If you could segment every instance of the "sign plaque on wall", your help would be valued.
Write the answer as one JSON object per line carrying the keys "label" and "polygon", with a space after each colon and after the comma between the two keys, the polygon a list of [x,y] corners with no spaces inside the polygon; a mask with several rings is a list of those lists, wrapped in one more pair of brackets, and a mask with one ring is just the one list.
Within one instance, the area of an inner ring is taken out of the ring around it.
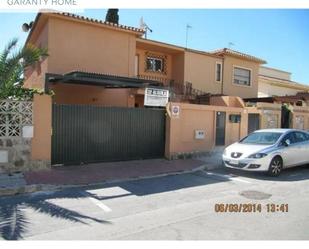
{"label": "sign plaque on wall", "polygon": [[145,90],[144,105],[147,106],[153,106],[164,107],[167,105],[169,96],[169,91],[165,89],[150,88],[146,88]]}
{"label": "sign plaque on wall", "polygon": [[179,117],[180,113],[180,106],[173,105],[171,108],[172,116],[175,117]]}
{"label": "sign plaque on wall", "polygon": [[33,138],[33,126],[29,126],[30,125],[26,126],[23,126],[22,129],[22,134],[23,138]]}

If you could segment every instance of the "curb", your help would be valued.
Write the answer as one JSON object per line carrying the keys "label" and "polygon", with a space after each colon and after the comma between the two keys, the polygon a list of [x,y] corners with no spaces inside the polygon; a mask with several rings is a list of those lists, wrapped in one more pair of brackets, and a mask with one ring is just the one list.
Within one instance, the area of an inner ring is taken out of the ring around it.
{"label": "curb", "polygon": [[18,195],[27,194],[43,191],[54,191],[58,190],[58,186],[52,185],[39,184],[35,184],[33,185],[27,185],[19,187],[13,188],[0,188],[0,197],[5,197]]}
{"label": "curb", "polygon": [[26,186],[22,186],[13,188],[1,188],[0,191],[0,197],[3,196],[10,196],[20,194],[32,193],[33,192],[40,191],[42,190],[42,186],[38,185],[24,185]]}
{"label": "curb", "polygon": [[11,196],[18,195],[27,194],[44,191],[57,191],[69,188],[73,188],[94,186],[102,184],[112,183],[116,183],[128,181],[133,181],[137,180],[157,178],[162,177],[174,175],[186,174],[204,170],[207,169],[207,166],[208,165],[204,164],[200,166],[191,170],[178,171],[166,173],[156,174],[158,175],[145,176],[125,178],[120,179],[108,180],[100,182],[93,183],[87,184],[62,185],[55,185],[41,184],[27,185],[15,188],[9,188],[1,189],[0,187],[0,197],[5,196]]}

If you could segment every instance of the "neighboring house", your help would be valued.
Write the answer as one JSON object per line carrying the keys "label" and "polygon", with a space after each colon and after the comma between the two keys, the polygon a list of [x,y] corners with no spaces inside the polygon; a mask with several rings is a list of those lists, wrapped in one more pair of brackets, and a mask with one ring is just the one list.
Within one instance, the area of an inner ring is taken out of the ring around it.
{"label": "neighboring house", "polygon": [[258,97],[262,97],[285,96],[291,96],[301,92],[309,92],[309,86],[295,82],[291,81],[291,73],[284,71],[272,68],[261,66],[259,71],[258,86]]}
{"label": "neighboring house", "polygon": [[222,67],[224,71],[222,81],[222,91],[221,93],[225,95],[238,96],[242,98],[248,98],[248,96],[257,96],[258,86],[258,71],[261,64],[265,64],[266,61],[253,56],[236,51],[230,49],[224,48],[225,49],[218,50],[212,53],[218,56],[222,57]]}
{"label": "neighboring house", "polygon": [[258,72],[260,65],[266,63],[261,59],[226,48],[212,52],[198,51],[160,42],[143,39],[144,30],[136,28],[115,24],[67,13],[38,13],[26,42],[48,48],[49,56],[41,63],[25,72],[26,79],[25,86],[31,88],[52,89],[56,94],[53,102],[71,104],[92,104],[110,106],[143,107],[144,90],[147,86],[168,88],[177,95],[210,93],[239,96],[243,98],[252,98],[258,96]]}

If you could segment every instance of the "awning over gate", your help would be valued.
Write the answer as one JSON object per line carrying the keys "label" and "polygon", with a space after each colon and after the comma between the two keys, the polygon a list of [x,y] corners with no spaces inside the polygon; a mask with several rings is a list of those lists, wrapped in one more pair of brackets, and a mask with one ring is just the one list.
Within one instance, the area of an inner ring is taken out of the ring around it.
{"label": "awning over gate", "polygon": [[142,88],[150,86],[155,86],[159,87],[162,86],[162,83],[157,81],[142,79],[135,77],[125,77],[112,75],[93,73],[83,72],[79,71],[75,71],[63,75],[53,74],[47,74],[46,82],[51,83],[59,83],[74,84],[89,85],[102,86],[108,88]]}

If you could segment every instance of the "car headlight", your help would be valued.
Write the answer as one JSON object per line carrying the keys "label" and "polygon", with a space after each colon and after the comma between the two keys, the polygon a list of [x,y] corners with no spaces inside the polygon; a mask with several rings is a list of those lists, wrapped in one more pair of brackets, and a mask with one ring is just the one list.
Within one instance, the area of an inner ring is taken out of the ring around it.
{"label": "car headlight", "polygon": [[251,155],[247,158],[252,158],[259,159],[264,157],[268,155],[265,153],[256,153]]}

